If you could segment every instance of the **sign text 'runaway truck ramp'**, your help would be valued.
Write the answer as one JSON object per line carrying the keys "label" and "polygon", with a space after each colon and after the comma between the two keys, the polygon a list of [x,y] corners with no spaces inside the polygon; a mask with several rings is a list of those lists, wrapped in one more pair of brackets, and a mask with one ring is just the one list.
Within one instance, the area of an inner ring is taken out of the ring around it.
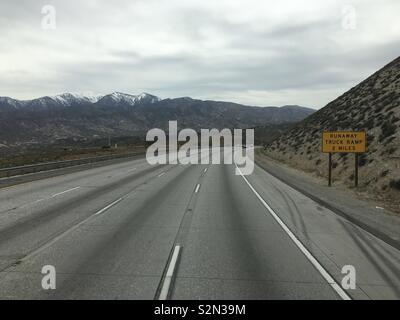
{"label": "sign text 'runaway truck ramp'", "polygon": [[327,153],[364,153],[366,150],[366,133],[362,131],[358,132],[353,132],[339,131],[337,132],[323,132],[322,141],[322,152]]}

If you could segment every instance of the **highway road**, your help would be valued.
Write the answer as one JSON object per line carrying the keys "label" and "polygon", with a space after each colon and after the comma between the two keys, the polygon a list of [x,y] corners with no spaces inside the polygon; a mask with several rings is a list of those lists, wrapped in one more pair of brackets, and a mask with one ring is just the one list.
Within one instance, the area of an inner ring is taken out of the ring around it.
{"label": "highway road", "polygon": [[[400,299],[400,252],[396,249],[356,226],[281,182],[257,166],[250,176],[235,175],[235,165],[150,165],[142,158],[70,173],[0,189],[0,299]],[[42,268],[47,265],[54,266],[56,271],[56,289],[46,290],[42,286]],[[356,272],[356,289],[344,289],[342,267],[352,265]]]}

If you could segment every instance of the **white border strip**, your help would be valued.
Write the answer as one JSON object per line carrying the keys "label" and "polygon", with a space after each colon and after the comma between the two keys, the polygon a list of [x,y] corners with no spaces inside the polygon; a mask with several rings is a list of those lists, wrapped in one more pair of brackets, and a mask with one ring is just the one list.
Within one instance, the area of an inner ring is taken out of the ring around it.
{"label": "white border strip", "polygon": [[159,297],[159,300],[167,300],[172,280],[176,267],[176,265],[181,247],[179,245],[175,246],[173,254],[168,267],[167,271]]}
{"label": "white border strip", "polygon": [[317,260],[306,248],[297,238],[273,210],[265,201],[249,182],[243,174],[236,164],[238,171],[249,187],[272,216],[278,223],[288,235],[295,244],[311,263],[319,272],[322,276],[335,291],[343,300],[351,300],[351,298],[339,285],[332,277]]}

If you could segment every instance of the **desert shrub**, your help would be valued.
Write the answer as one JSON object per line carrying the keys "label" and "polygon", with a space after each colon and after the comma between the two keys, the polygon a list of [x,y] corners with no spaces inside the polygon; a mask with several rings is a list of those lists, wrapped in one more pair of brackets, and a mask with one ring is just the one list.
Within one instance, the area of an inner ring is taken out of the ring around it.
{"label": "desert shrub", "polygon": [[[366,107],[365,105],[365,112],[370,112],[372,108],[372,106],[371,105],[367,105]],[[369,99],[368,101],[370,101]]]}
{"label": "desert shrub", "polygon": [[387,122],[385,122],[381,127],[381,134],[379,140],[380,142],[387,138],[388,137],[394,134],[396,130],[397,126],[391,123]]}
{"label": "desert shrub", "polygon": [[393,140],[395,140],[396,137],[394,136],[392,136],[388,138],[384,144],[386,145],[390,144]]}
{"label": "desert shrub", "polygon": [[367,129],[372,129],[374,126],[374,120],[371,116],[371,118],[367,120],[367,121],[362,124],[362,126],[363,126]]}
{"label": "desert shrub", "polygon": [[388,111],[393,109],[397,107],[399,105],[397,103],[393,103],[391,104],[384,110]]}
{"label": "desert shrub", "polygon": [[369,135],[367,135],[367,143],[369,144],[373,142],[375,138],[375,136],[371,134]]}
{"label": "desert shrub", "polygon": [[389,172],[389,170],[385,170],[381,172],[380,176],[383,177],[387,176],[387,175]]}
{"label": "desert shrub", "polygon": [[400,190],[400,179],[394,179],[390,181],[389,186],[394,189]]}

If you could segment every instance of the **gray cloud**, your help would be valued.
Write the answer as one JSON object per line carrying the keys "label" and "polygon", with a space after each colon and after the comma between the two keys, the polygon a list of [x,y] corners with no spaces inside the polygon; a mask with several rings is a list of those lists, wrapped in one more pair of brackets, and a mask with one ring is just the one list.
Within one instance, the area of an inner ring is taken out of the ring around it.
{"label": "gray cloud", "polygon": [[[399,0],[386,0],[384,6],[371,0],[356,0],[352,2],[357,14],[357,26],[355,30],[347,30],[342,27],[342,7],[348,3],[342,0],[308,1],[306,6],[299,6],[295,1],[283,0],[278,2],[256,0],[184,1],[177,0],[161,1],[154,0],[86,1],[19,1],[5,0],[0,3],[0,94],[20,98],[28,98],[69,91],[90,91],[101,93],[116,91],[135,93],[146,91],[164,97],[189,96],[206,99],[221,99],[262,106],[269,105],[301,104],[320,108],[339,95],[397,56],[400,37],[400,24],[396,16],[400,8]],[[57,15],[57,30],[47,31],[40,29],[41,7],[45,4],[55,5]]]}

